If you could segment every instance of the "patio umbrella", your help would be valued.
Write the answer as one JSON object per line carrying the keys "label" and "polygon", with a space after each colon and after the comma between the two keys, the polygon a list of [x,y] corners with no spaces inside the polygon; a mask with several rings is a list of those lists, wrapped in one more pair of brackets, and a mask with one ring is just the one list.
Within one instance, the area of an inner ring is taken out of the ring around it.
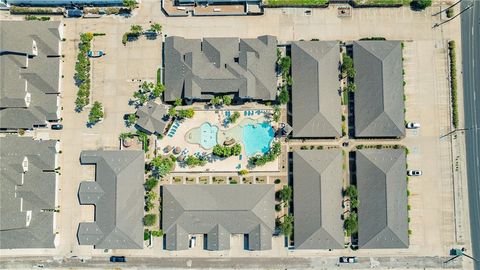
{"label": "patio umbrella", "polygon": [[177,147],[174,148],[173,153],[175,154],[179,154],[181,152],[181,148],[177,146]]}
{"label": "patio umbrella", "polygon": [[177,157],[177,161],[181,162],[184,161],[185,157],[184,155],[181,155]]}
{"label": "patio umbrella", "polygon": [[131,146],[132,144],[132,139],[128,138],[127,138],[123,140],[123,146],[127,148]]}

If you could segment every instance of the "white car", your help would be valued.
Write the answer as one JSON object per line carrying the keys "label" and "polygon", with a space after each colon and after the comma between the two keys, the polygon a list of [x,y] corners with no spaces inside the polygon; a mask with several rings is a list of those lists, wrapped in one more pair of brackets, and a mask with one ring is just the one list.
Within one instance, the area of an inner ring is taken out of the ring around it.
{"label": "white car", "polygon": [[189,248],[192,248],[196,246],[196,236],[192,236],[190,239],[189,244]]}
{"label": "white car", "polygon": [[420,176],[422,175],[422,171],[420,170],[407,170],[407,175],[410,176]]}
{"label": "white car", "polygon": [[420,128],[420,124],[415,122],[410,122],[406,124],[406,128],[409,129],[416,129]]}

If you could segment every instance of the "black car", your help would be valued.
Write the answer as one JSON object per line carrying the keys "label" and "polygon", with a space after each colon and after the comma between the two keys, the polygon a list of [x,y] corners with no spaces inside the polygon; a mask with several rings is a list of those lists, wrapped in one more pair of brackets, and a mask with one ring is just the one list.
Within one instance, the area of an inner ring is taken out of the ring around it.
{"label": "black car", "polygon": [[52,124],[51,127],[52,130],[61,130],[63,129],[63,125],[61,124]]}
{"label": "black car", "polygon": [[126,262],[126,257],[124,256],[111,256],[110,258],[110,262]]}

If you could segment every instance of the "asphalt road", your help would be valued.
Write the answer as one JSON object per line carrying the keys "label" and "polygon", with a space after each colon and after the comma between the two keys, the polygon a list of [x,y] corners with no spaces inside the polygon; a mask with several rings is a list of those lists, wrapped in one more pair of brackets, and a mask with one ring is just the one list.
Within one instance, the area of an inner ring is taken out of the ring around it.
{"label": "asphalt road", "polygon": [[[480,1],[474,1],[474,7],[463,13],[461,18],[462,30],[463,77],[464,81],[464,101],[465,117],[467,160],[468,180],[470,221],[472,244],[472,253],[475,258],[480,258],[480,160],[480,80]],[[462,2],[462,10],[473,2],[470,0]],[[475,262],[475,269],[480,270],[480,262]]]}
{"label": "asphalt road", "polygon": [[89,269],[93,268],[104,269],[108,268],[151,269],[167,268],[172,269],[279,269],[366,269],[374,268],[381,269],[401,268],[402,269],[437,269],[443,268],[454,269],[460,269],[462,266],[461,259],[445,264],[443,263],[452,257],[399,257],[391,258],[387,257],[379,258],[370,258],[366,257],[358,258],[358,263],[352,264],[338,264],[338,258],[323,258],[319,257],[311,258],[260,257],[224,258],[176,258],[172,257],[164,258],[150,258],[146,257],[136,258],[127,257],[127,263],[110,263],[108,257],[96,257],[88,259],[73,258],[67,259],[58,259],[35,257],[30,257],[4,258],[0,259],[0,269],[29,269],[36,268]]}

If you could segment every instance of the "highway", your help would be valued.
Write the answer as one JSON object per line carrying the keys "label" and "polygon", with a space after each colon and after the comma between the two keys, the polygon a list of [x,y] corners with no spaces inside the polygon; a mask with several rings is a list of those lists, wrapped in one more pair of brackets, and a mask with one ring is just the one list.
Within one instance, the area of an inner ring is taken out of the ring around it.
{"label": "highway", "polygon": [[[465,119],[466,137],[467,161],[470,220],[472,247],[472,253],[474,258],[480,258],[480,160],[480,79],[480,1],[474,1],[474,7],[463,13],[461,17],[462,33],[463,77]],[[462,10],[473,3],[469,0],[462,1]],[[475,262],[475,269],[480,270],[480,262]]]}

